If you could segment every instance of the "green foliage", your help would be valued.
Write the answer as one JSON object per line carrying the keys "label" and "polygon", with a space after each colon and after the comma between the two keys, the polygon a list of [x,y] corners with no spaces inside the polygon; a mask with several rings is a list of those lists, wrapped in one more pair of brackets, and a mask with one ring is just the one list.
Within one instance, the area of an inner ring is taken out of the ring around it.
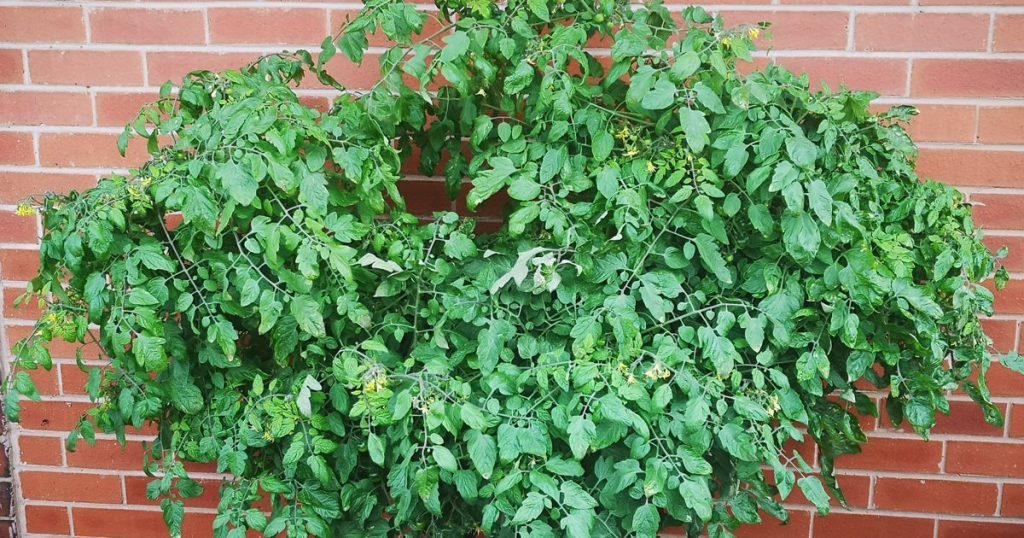
{"label": "green foliage", "polygon": [[[28,293],[48,302],[47,315],[15,350],[21,369],[51,368],[47,341],[97,342],[107,356],[103,367],[89,367],[89,394],[98,402],[72,439],[158,424],[147,470],[157,474],[147,493],[160,499],[173,534],[181,533],[182,499],[200,494],[181,462],[211,462],[234,477],[223,485],[214,535],[365,536],[407,535],[650,536],[673,524],[718,538],[767,514],[786,520],[783,502],[796,486],[826,514],[831,496],[843,502],[831,471],[835,459],[865,443],[856,414],[878,412],[864,387],[888,390],[887,413],[927,436],[937,412],[949,413],[947,392],[962,386],[1000,423],[983,378],[992,358],[977,316],[992,312],[992,293],[979,284],[997,268],[972,225],[970,209],[953,188],[919,181],[913,170],[916,149],[899,124],[913,115],[906,107],[870,114],[871,93],[811,91],[807,79],[773,66],[740,77],[735,62],[746,59],[760,27],[728,30],[698,7],[684,10],[682,27],[661,4],[635,9],[620,1],[446,0],[431,14],[396,0],[374,0],[314,57],[304,52],[269,56],[239,71],[192,73],[126,128],[121,150],[133,135],[148,139],[152,160],[126,177],[109,177],[88,192],[37,199],[43,215],[42,269]],[[414,147],[424,172],[442,171],[453,196],[468,178],[471,209],[505,192],[511,200],[500,232],[478,234],[475,219],[442,212],[425,224],[408,212],[397,186]],[[382,55],[380,82],[357,97],[343,92],[324,115],[301,104],[292,89],[305,72],[341,88],[321,66],[339,52],[359,63],[377,31],[398,44]],[[16,420],[19,396],[39,397],[23,370],[7,383],[7,412]],[[820,476],[785,444],[809,435],[820,447]],[[609,58],[588,53],[585,45],[596,36],[614,36]],[[442,31],[424,36],[424,19],[437,15]],[[1024,371],[1021,359],[1010,356],[1007,366]]]}

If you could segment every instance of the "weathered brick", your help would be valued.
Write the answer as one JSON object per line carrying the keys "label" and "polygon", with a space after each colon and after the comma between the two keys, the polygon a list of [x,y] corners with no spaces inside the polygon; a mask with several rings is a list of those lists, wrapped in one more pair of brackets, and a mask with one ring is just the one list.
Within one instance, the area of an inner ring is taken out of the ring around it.
{"label": "weathered brick", "polygon": [[64,7],[40,7],[12,6],[0,8],[0,42],[47,43],[79,43],[85,41],[85,30],[83,10],[80,6],[70,6]]}
{"label": "weathered brick", "polygon": [[1024,60],[993,60],[939,59],[914,59],[911,86],[911,95],[925,97],[1015,97],[1020,95],[1020,89],[1024,84]]}
{"label": "weathered brick", "polygon": [[993,50],[999,52],[1019,52],[1024,51],[1024,14],[1000,14],[995,17],[993,41]]}
{"label": "weathered brick", "polygon": [[22,471],[19,476],[23,496],[27,500],[58,501],[72,501],[96,503],[122,503],[122,497],[121,480],[119,476],[108,474],[95,474],[56,472]]}
{"label": "weathered brick", "polygon": [[269,9],[257,9],[213,8],[209,12],[211,42],[216,43],[295,44],[318,44],[327,33],[327,15],[325,9],[315,8]]}
{"label": "weathered brick", "polygon": [[203,12],[199,10],[142,9],[103,8],[90,11],[89,17],[92,41],[99,43],[140,44],[196,44],[205,43],[205,24]]}
{"label": "weathered brick", "polygon": [[953,480],[926,480],[914,478],[900,478],[880,477],[877,482],[875,496],[875,505],[878,509],[906,512],[937,513],[968,515],[994,515],[997,508],[998,487],[994,484],[971,482],[960,482]]}
{"label": "weathered brick", "polygon": [[950,473],[986,476],[1013,477],[1024,477],[1024,445],[989,442],[957,441],[950,441],[947,448],[946,465],[946,471]]}
{"label": "weathered brick", "polygon": [[873,51],[984,51],[987,47],[988,33],[990,18],[988,14],[895,13],[866,13],[857,15],[855,25],[855,45],[858,50]]}
{"label": "weathered brick", "polygon": [[90,86],[96,85],[107,86],[124,86],[143,84],[142,57],[141,53],[130,51],[62,50],[31,50],[29,54],[29,67],[33,83]]}
{"label": "weathered brick", "polygon": [[52,92],[26,91],[24,92],[0,92],[0,116],[3,122],[20,125],[91,125],[93,119],[92,104],[88,94],[81,92]]}

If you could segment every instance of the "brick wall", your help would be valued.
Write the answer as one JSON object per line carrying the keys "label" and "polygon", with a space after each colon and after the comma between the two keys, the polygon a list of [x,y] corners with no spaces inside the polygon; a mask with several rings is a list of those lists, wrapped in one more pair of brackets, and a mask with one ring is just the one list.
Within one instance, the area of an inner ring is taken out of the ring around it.
{"label": "brick wall", "polygon": [[[98,177],[142,159],[145,152],[133,147],[126,162],[115,153],[115,137],[140,104],[155,97],[159,85],[192,69],[236,67],[259,54],[286,45],[312,47],[358,3],[236,0],[139,2],[125,1],[0,1],[0,321],[3,359],[9,360],[11,343],[26,335],[38,311],[11,306],[36,267],[39,222],[14,216],[15,204],[28,193],[89,187]],[[1017,279],[1024,274],[1024,0],[859,0],[727,0],[711,7],[732,23],[772,20],[778,37],[759,61],[774,60],[834,85],[842,82],[883,94],[880,104],[913,103],[923,112],[911,130],[922,147],[919,168],[924,175],[956,185],[968,194],[993,246],[1011,246],[1009,265]],[[997,367],[990,377],[998,405],[1010,415],[1005,429],[986,427],[977,408],[959,396],[929,443],[870,419],[863,422],[872,438],[862,455],[840,461],[842,480],[853,508],[822,519],[796,500],[790,527],[771,524],[741,533],[748,537],[864,537],[876,532],[908,538],[1024,537],[1024,381]],[[19,502],[15,509],[22,535],[166,537],[157,507],[145,499],[146,478],[139,471],[143,433],[130,436],[129,450],[122,452],[109,437],[71,454],[63,449],[64,434],[88,404],[71,348],[57,350],[55,371],[36,376],[45,401],[25,404],[22,424],[11,431],[11,465]],[[1017,350],[1024,313],[1024,281],[1012,283],[997,299],[997,315],[986,323],[1000,351]],[[185,535],[207,537],[217,499],[211,493],[194,502]],[[413,206],[427,212],[441,204],[439,183],[421,179],[406,186]],[[373,80],[377,65],[371,56],[367,67],[335,69],[335,75],[354,88]],[[302,91],[312,104],[325,107],[332,93],[311,87]],[[218,476],[199,473],[213,486]]]}

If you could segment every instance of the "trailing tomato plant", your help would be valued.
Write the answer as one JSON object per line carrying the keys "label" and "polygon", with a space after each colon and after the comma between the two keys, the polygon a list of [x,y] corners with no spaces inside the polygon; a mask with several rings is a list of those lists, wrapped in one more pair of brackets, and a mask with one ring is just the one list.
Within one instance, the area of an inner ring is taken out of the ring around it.
{"label": "trailing tomato plant", "polygon": [[[120,140],[147,138],[152,157],[144,166],[83,192],[34,199],[43,219],[42,268],[27,294],[48,307],[32,336],[14,346],[20,370],[7,382],[6,412],[17,420],[21,396],[38,397],[26,370],[52,367],[47,344],[54,339],[98,345],[104,357],[81,357],[95,407],[68,440],[157,425],[145,467],[172,533],[180,535],[185,499],[203,490],[186,472],[185,462],[213,462],[225,474],[214,536],[243,537],[249,529],[292,536],[476,535],[501,536],[651,536],[671,525],[721,538],[767,514],[786,521],[782,503],[796,487],[825,514],[832,498],[844,502],[832,471],[835,460],[866,442],[856,416],[878,414],[872,395],[884,391],[888,415],[927,436],[952,389],[966,389],[994,424],[1003,420],[983,380],[992,358],[978,315],[992,313],[993,294],[979,282],[1007,275],[981,242],[961,194],[914,174],[915,147],[900,125],[914,114],[908,107],[869,112],[872,93],[810,89],[809,80],[773,65],[742,76],[736,68],[765,26],[726,29],[699,7],[673,13],[656,2],[640,8],[615,0],[437,1],[437,10],[423,11],[397,0],[373,0],[314,56],[304,52],[268,56],[239,71],[192,73],[139,115]],[[439,213],[426,223],[408,212],[400,190],[403,164],[415,155],[424,172],[442,171],[453,198],[468,184],[467,207],[506,200],[506,219],[496,233],[479,233],[472,214]],[[396,44],[381,55],[381,79],[367,92],[340,94],[326,114],[302,105],[294,90],[305,73],[344,91],[322,66],[339,52],[358,63],[379,31]],[[819,446],[820,460],[809,463],[787,445],[809,437]],[[1004,363],[1022,371],[1021,359],[1011,355]]]}

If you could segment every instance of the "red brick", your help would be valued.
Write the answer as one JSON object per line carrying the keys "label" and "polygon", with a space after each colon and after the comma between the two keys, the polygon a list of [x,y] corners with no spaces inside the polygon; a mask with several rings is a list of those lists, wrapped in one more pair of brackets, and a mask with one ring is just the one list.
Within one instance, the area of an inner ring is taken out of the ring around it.
{"label": "red brick", "polygon": [[[1018,280],[1010,280],[1003,290],[994,291],[995,297],[995,302],[994,306],[996,314],[1024,314],[1024,281]],[[986,283],[986,286],[991,288],[991,283]]]}
{"label": "red brick", "polygon": [[1024,228],[1024,214],[1021,210],[1024,199],[1024,195],[976,193],[971,195],[972,209],[975,221],[979,227],[991,229],[1019,229]]}
{"label": "red brick", "polygon": [[[795,73],[809,73],[813,88],[819,88],[822,81],[826,83],[833,89],[838,89],[842,84],[852,89],[870,91],[889,96],[901,96],[906,94],[906,86],[908,61],[900,59],[835,57],[816,56],[812,57],[791,57],[779,58],[775,61]],[[760,66],[764,62],[760,59],[754,63]]]}
{"label": "red brick", "polygon": [[251,9],[214,8],[209,10],[211,43],[300,44],[307,45],[319,44],[327,32],[327,16],[324,9]]}
{"label": "red brick", "polygon": [[[772,3],[772,0],[709,0],[700,4],[714,5],[719,4],[739,5],[748,4],[768,4]],[[688,6],[693,5],[693,2],[688,0],[665,0],[664,4],[669,5],[677,5]],[[423,0],[416,0],[421,2]]]}
{"label": "red brick", "polygon": [[1013,6],[1024,5],[1024,0],[920,0],[919,4],[924,6],[935,5],[964,5],[968,6],[972,5],[989,6]]}
{"label": "red brick", "polygon": [[[14,498],[13,483],[8,481],[0,482],[0,518],[10,518],[16,509],[13,502]],[[0,534],[6,529],[0,528]]]}
{"label": "red brick", "polygon": [[994,484],[940,480],[905,479],[881,477],[877,481],[875,495],[875,507],[880,509],[904,512],[937,513],[968,515],[994,515],[997,508],[998,487]]}
{"label": "red brick", "polygon": [[15,249],[0,250],[0,275],[6,280],[19,280],[24,281],[31,280],[38,272],[40,262],[39,259],[39,250]]}
{"label": "red brick", "polygon": [[[763,523],[753,526],[742,527],[734,534],[739,538],[783,538],[804,537],[808,535],[811,517],[809,512],[800,510],[789,510],[790,519],[787,524],[783,524],[770,516],[762,515]],[[678,536],[686,536],[685,531]]]}
{"label": "red brick", "polygon": [[947,449],[946,464],[946,471],[950,473],[989,476],[1010,477],[1024,477],[1024,445],[986,442],[954,441],[949,441]]}
{"label": "red brick", "polygon": [[318,96],[310,96],[300,96],[299,100],[303,105],[317,110],[322,113],[324,113],[328,111],[332,104],[332,100],[330,98]]}
{"label": "red brick", "polygon": [[250,53],[221,53],[189,52],[148,52],[147,61],[149,84],[154,85],[159,85],[169,80],[177,82],[190,72],[198,70],[223,71],[229,69],[238,69],[246,66],[255,59],[255,55]]}
{"label": "red brick", "polygon": [[862,453],[854,455],[841,456],[837,461],[837,468],[846,469],[863,469],[879,471],[924,472],[938,472],[942,455],[942,443],[913,439],[870,438],[866,444],[862,445]]}
{"label": "red brick", "polygon": [[108,474],[104,475],[96,474],[51,472],[22,471],[19,475],[22,493],[26,500],[69,501],[100,503],[122,503],[121,481],[119,476]]}
{"label": "red brick", "polygon": [[1020,438],[1024,437],[1024,404],[1012,404],[1009,419],[1009,429],[1008,433],[1010,437]]}
{"label": "red brick", "polygon": [[914,59],[911,86],[911,95],[925,97],[1018,97],[1024,82],[1024,61],[1010,60],[919,59]]}
{"label": "red brick", "polygon": [[23,83],[24,70],[22,54],[21,50],[12,50],[0,50],[0,83]]}
{"label": "red brick", "polygon": [[988,247],[991,252],[997,252],[1000,248],[1005,247],[1009,250],[1006,257],[1002,259],[1001,263],[1011,272],[1019,272],[1024,271],[1024,237],[1003,236],[987,234],[983,241]]}
{"label": "red brick", "polygon": [[[169,534],[163,521],[162,514],[158,509],[149,511],[104,509],[73,506],[72,513],[76,536],[112,538],[166,538]],[[213,515],[189,513],[185,516],[182,536],[193,537],[208,536],[212,535]]]}
{"label": "red brick", "polygon": [[29,69],[33,83],[91,86],[95,85],[112,86],[138,85],[143,83],[141,53],[129,51],[106,51],[84,50],[57,51],[52,50],[34,50],[29,52]]}
{"label": "red brick", "polygon": [[19,449],[22,463],[33,465],[62,466],[62,452],[63,442],[62,438],[54,437],[42,437],[23,435],[18,438]]}
{"label": "red brick", "polygon": [[1024,168],[1024,152],[975,149],[947,149],[921,148],[917,165],[918,174],[923,178],[932,179],[956,186],[980,186],[1017,188],[1024,183],[1019,171]]}
{"label": "red brick", "polygon": [[434,212],[443,211],[453,211],[454,203],[448,199],[444,181],[409,180],[399,181],[399,189],[406,202],[408,212],[421,217],[431,217]]}
{"label": "red brick", "polygon": [[34,146],[31,133],[15,132],[0,132],[0,164],[11,165],[30,165],[35,164]]}
{"label": "red brick", "polygon": [[85,387],[88,377],[87,372],[83,372],[77,364],[60,364],[61,380],[61,393],[67,395],[86,395]]}
{"label": "red brick", "polygon": [[129,441],[124,448],[114,440],[97,440],[95,446],[84,443],[80,443],[75,451],[66,453],[68,466],[73,467],[92,469],[117,469],[140,470],[144,463],[144,452],[141,442]]}
{"label": "red brick", "polygon": [[[820,5],[841,4],[845,5],[851,3],[847,0],[780,0],[780,3],[785,4],[815,4]],[[907,5],[911,3],[910,0],[859,0],[855,3],[858,5]]]}
{"label": "red brick", "polygon": [[1021,375],[1006,368],[997,362],[991,365],[991,367],[987,373],[987,382],[991,392],[995,396],[1008,396],[1013,397],[1024,396],[1024,379]]}
{"label": "red brick", "polygon": [[24,243],[33,243],[37,242],[37,227],[36,218],[29,216],[20,216],[10,211],[0,211],[0,229],[4,232],[1,241],[5,242]]}
{"label": "red brick", "polygon": [[114,126],[121,127],[134,121],[140,111],[144,106],[157,100],[160,96],[155,93],[104,93],[97,93],[95,99],[97,124],[101,126]]}
{"label": "red brick", "polygon": [[1024,517],[1024,484],[1014,484],[1006,483],[1003,487],[1001,514],[1006,517]]}
{"label": "red brick", "polygon": [[[724,18],[727,27],[756,24],[763,21],[772,23],[770,29],[757,41],[758,48],[769,49],[836,50],[846,49],[849,18],[848,13],[827,11],[821,12],[739,11],[725,11],[720,13]],[[771,33],[770,39],[766,33]]]}
{"label": "red brick", "polygon": [[995,19],[993,42],[993,50],[997,52],[1020,52],[1024,51],[1024,15],[1018,14],[998,14]]}
{"label": "red brick", "polygon": [[24,92],[0,92],[0,118],[5,122],[21,125],[92,125],[92,102],[85,92],[46,92],[26,91]]}
{"label": "red brick", "polygon": [[20,425],[24,428],[30,430],[57,431],[64,432],[69,431],[77,425],[80,419],[88,410],[92,408],[94,404],[75,402],[43,401],[39,402],[21,401],[22,409]]}
{"label": "red brick", "polygon": [[55,43],[80,43],[85,41],[85,28],[82,7],[33,7],[20,6],[16,7],[7,7],[0,9],[0,42]]}
{"label": "red brick", "polygon": [[27,505],[25,508],[25,517],[26,523],[25,532],[36,534],[70,535],[70,520],[67,508],[63,507]]}
{"label": "red brick", "polygon": [[1019,144],[1024,143],[1024,107],[980,107],[979,111],[978,130],[978,142],[992,144]]}
{"label": "red brick", "polygon": [[25,172],[0,172],[0,203],[7,204],[15,204],[32,195],[37,195],[48,191],[65,193],[71,190],[82,190],[96,185],[96,178],[90,175]]}
{"label": "red brick", "polygon": [[[1007,353],[1015,351],[1016,341],[1016,336],[1019,329],[1018,323],[1013,320],[982,319],[981,322],[986,333],[993,341],[993,350],[998,353]],[[1020,246],[1024,247],[1024,243]]]}
{"label": "red brick", "polygon": [[855,23],[855,45],[857,50],[874,51],[982,51],[987,50],[987,43],[990,18],[989,14],[883,13],[858,14]]}
{"label": "red brick", "polygon": [[924,105],[915,105],[919,113],[906,127],[908,132],[916,142],[958,142],[969,143],[975,140],[976,107],[972,106]]}
{"label": "red brick", "polygon": [[134,138],[130,141],[127,157],[121,157],[117,148],[117,134],[83,133],[41,133],[39,140],[40,165],[51,167],[79,167],[120,168],[138,165],[148,158],[143,139]]}
{"label": "red brick", "polygon": [[192,10],[150,9],[99,9],[90,11],[89,20],[92,29],[91,36],[93,42],[100,43],[144,44],[196,44],[205,43],[205,24],[202,11]]}
{"label": "red brick", "polygon": [[1024,535],[1024,524],[1018,523],[1008,523],[996,521],[970,521],[940,520],[938,538],[1018,538]]}
{"label": "red brick", "polygon": [[41,395],[46,396],[53,396],[59,394],[59,382],[57,376],[56,370],[52,369],[50,371],[40,368],[39,369],[26,371],[32,379]]}
{"label": "red brick", "polygon": [[798,453],[809,465],[816,466],[817,456],[817,445],[809,435],[805,435],[804,439],[801,443],[794,440],[787,441],[782,447],[782,453],[788,457]]}
{"label": "red brick", "polygon": [[822,538],[863,538],[873,536],[898,536],[902,538],[933,538],[934,524],[931,519],[927,519],[908,517],[895,517],[866,514],[854,514],[838,512],[834,512],[827,517],[816,517],[814,524],[814,536]]}

